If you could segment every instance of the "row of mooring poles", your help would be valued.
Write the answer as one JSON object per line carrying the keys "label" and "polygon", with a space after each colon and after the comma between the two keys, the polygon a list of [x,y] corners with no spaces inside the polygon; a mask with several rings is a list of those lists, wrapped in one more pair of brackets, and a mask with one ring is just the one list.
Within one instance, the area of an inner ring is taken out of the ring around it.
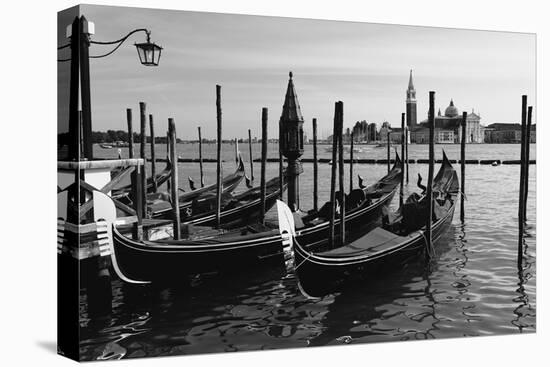
{"label": "row of mooring poles", "polygon": [[520,270],[523,266],[524,238],[525,230],[529,181],[530,147],[530,133],[532,121],[532,106],[527,107],[527,95],[523,95],[522,98],[521,125],[521,136],[520,159],[521,159],[520,172],[519,204],[518,211],[518,248],[517,265]]}

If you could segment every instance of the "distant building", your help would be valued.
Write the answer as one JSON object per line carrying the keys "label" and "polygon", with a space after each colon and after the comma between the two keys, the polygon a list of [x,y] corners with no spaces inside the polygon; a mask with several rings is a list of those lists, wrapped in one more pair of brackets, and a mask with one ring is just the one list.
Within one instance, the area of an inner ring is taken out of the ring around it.
{"label": "distant building", "polygon": [[354,135],[354,141],[357,142],[367,143],[377,141],[378,137],[376,129],[376,123],[368,123],[364,120],[362,121],[357,121],[351,130]]}
{"label": "distant building", "polygon": [[[451,143],[461,143],[461,126],[462,118],[454,104],[452,98],[449,105],[445,110],[444,116],[441,112],[440,108],[437,115],[435,118],[435,128],[439,129],[442,141],[438,142],[438,138],[436,136],[436,143],[447,143],[452,134],[454,140]],[[484,127],[480,125],[481,116],[473,111],[467,115],[466,122],[466,143],[484,143],[485,141]],[[421,143],[415,138],[418,136],[423,136],[423,133],[415,134],[415,130],[411,129],[411,142]],[[416,129],[428,128],[428,119],[422,121]],[[448,133],[452,131],[453,134]]]}
{"label": "distant building", "polygon": [[[484,138],[486,143],[521,143],[521,124],[517,123],[495,123],[488,125],[485,129],[484,134]],[[536,125],[531,125],[530,142],[532,143],[536,143]]]}
{"label": "distant building", "polygon": [[400,128],[392,128],[390,132],[390,142],[396,144],[401,144],[402,140],[402,129]]}
{"label": "distant building", "polygon": [[[379,141],[383,142],[387,142],[387,139],[388,133],[392,131],[390,123],[388,121],[384,121],[386,122],[383,122],[379,132]],[[391,137],[390,135],[390,139],[391,141]]]}
{"label": "distant building", "polygon": [[[454,130],[448,129],[435,128],[434,133],[434,140],[436,144],[450,144],[455,143],[455,134]],[[429,144],[429,128],[425,127],[421,127],[410,132],[410,140],[416,143],[421,144]]]}
{"label": "distant building", "polygon": [[406,126],[411,130],[417,127],[417,110],[416,91],[413,84],[412,71],[410,69],[410,75],[408,87],[406,93]]}

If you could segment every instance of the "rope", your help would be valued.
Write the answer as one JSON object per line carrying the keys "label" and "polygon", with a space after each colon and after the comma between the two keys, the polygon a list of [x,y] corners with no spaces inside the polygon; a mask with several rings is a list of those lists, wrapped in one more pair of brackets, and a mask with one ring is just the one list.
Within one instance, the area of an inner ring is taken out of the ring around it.
{"label": "rope", "polygon": [[[299,267],[305,263],[313,254],[312,252],[309,252],[308,256],[304,259],[303,260],[301,263],[294,267],[294,269],[295,271],[299,269]],[[296,236],[292,236],[293,241],[295,241],[299,246],[303,248],[298,242],[295,237]]]}

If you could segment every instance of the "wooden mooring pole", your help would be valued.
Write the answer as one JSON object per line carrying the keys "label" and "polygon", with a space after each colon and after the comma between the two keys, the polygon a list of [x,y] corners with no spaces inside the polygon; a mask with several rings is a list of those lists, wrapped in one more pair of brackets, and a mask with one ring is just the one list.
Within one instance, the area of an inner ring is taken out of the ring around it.
{"label": "wooden mooring pole", "polygon": [[283,190],[284,186],[283,183],[284,179],[283,164],[283,156],[281,150],[279,149],[279,195],[279,199],[282,200],[283,200]]}
{"label": "wooden mooring pole", "polygon": [[134,157],[134,144],[132,120],[132,110],[131,108],[127,108],[126,113],[127,111],[127,121],[128,141],[128,155],[129,159],[135,158]]}
{"label": "wooden mooring pole", "polygon": [[527,221],[527,210],[529,183],[529,176],[530,154],[530,140],[532,120],[532,113],[533,107],[529,105],[527,116],[526,136],[525,145],[525,172],[524,195],[525,196],[524,203],[524,221]]}
{"label": "wooden mooring pole", "polygon": [[141,173],[140,180],[141,187],[142,207],[142,216],[145,217],[146,215],[147,207],[146,209],[147,198],[146,159],[145,149],[146,147],[146,130],[147,126],[146,113],[146,102],[139,102],[140,112],[140,158],[142,158],[144,162]]}
{"label": "wooden mooring pole", "polygon": [[342,247],[345,243],[345,198],[344,175],[344,162],[343,139],[343,102],[339,102],[339,125],[338,123],[339,131],[338,137],[339,143],[338,151],[339,157],[338,161],[339,175],[339,186],[340,216],[340,227],[339,225],[340,233],[339,237],[340,239],[340,244]]}
{"label": "wooden mooring pole", "polygon": [[406,182],[408,185],[409,181],[409,163],[408,148],[410,136],[409,133],[409,129],[406,125],[405,130],[405,155],[406,175]]}
{"label": "wooden mooring pole", "polygon": [[157,193],[158,189],[158,185],[156,175],[156,164],[155,143],[155,139],[154,122],[153,115],[149,113],[150,133],[150,137],[151,159],[151,173],[153,188],[153,192]]}
{"label": "wooden mooring pole", "polygon": [[405,115],[403,112],[401,115],[401,184],[399,188],[399,206],[403,206],[403,196],[405,195],[404,191],[405,187],[405,145],[408,143],[404,140],[406,139],[405,130]]}
{"label": "wooden mooring pole", "polygon": [[427,189],[426,198],[427,196],[428,207],[426,221],[425,242],[426,240],[426,252],[427,258],[430,258],[432,253],[432,230],[433,208],[433,185],[434,163],[434,137],[435,123],[434,102],[435,92],[430,90],[429,95],[429,122],[428,120],[429,128],[429,165]]}
{"label": "wooden mooring pole", "polygon": [[251,131],[252,130],[248,129],[248,135],[249,151],[250,169],[250,173],[251,177],[250,178],[251,182],[254,182],[253,163],[252,144]]}
{"label": "wooden mooring pole", "polygon": [[387,135],[387,172],[389,173],[391,169],[390,164],[390,152],[391,146],[390,137],[390,133],[388,130]]}
{"label": "wooden mooring pole", "polygon": [[[170,137],[169,128],[166,134],[166,155],[167,159],[171,162],[172,166],[172,168],[175,164],[179,163],[177,161],[177,155],[176,158],[176,162],[172,161],[170,157],[171,157],[170,150]],[[167,180],[167,191],[170,192],[171,190],[171,180]],[[172,176],[173,171],[172,169],[171,174]]]}
{"label": "wooden mooring pole", "polygon": [[349,178],[350,176],[349,185],[349,192],[351,193],[353,190],[353,166],[354,156],[353,158],[354,152],[353,153],[354,147],[354,134],[355,133],[351,132],[350,137],[350,168],[350,173]]}
{"label": "wooden mooring pole", "polygon": [[313,186],[313,209],[316,213],[318,210],[318,163],[317,140],[317,119],[313,117],[312,121],[313,129]]}
{"label": "wooden mooring pole", "polygon": [[222,139],[222,120],[221,97],[221,86],[216,84],[216,104],[217,126],[217,155],[216,178],[216,227],[219,228],[221,223],[221,203],[222,189],[221,185],[222,175],[221,157]]}
{"label": "wooden mooring pole", "polygon": [[[138,165],[135,170],[131,174],[131,197],[133,204],[133,208],[136,212],[137,222],[133,224],[132,237],[139,240],[143,238],[143,230],[142,223],[143,217],[141,181],[140,176],[143,168]],[[128,155],[130,159],[134,158],[134,139],[133,132],[132,109],[127,108],[127,113],[128,145]]]}
{"label": "wooden mooring pole", "polygon": [[261,207],[260,220],[263,224],[265,222],[266,202],[266,172],[267,150],[267,146],[268,112],[268,108],[264,107],[262,110],[262,126],[261,159],[261,182],[260,186],[261,194]]}
{"label": "wooden mooring pole", "polygon": [[181,228],[179,204],[178,187],[178,166],[176,144],[177,144],[176,131],[175,123],[173,118],[168,118],[169,130],[169,146],[170,158],[173,163],[172,168],[172,173],[170,179],[171,184],[170,187],[170,192],[172,204],[173,234],[173,238],[176,240],[180,239],[181,235]]}
{"label": "wooden mooring pole", "polygon": [[235,138],[235,161],[238,166],[239,163],[239,153],[238,138]]}
{"label": "wooden mooring pole", "polygon": [[339,116],[339,102],[335,102],[335,107],[333,127],[332,158],[331,174],[330,191],[330,200],[331,206],[330,217],[329,248],[335,248],[335,229],[336,199],[335,193],[336,181],[337,156],[338,148]]}
{"label": "wooden mooring pole", "polygon": [[467,112],[463,112],[461,124],[461,160],[460,158],[461,164],[461,186],[460,184],[461,193],[460,219],[464,223],[465,211],[464,205],[465,201],[465,157],[466,135],[466,128]]}
{"label": "wooden mooring pole", "polygon": [[200,181],[201,187],[204,187],[204,177],[203,166],[202,147],[202,141],[201,128],[199,125],[198,130],[199,150],[199,161],[200,177]]}
{"label": "wooden mooring pole", "polygon": [[525,173],[526,147],[527,113],[527,96],[523,94],[522,99],[521,124],[521,140],[520,157],[521,161],[520,168],[520,180],[519,197],[518,220],[518,243],[517,266],[521,269],[523,265],[524,228],[525,222],[524,214],[525,214],[524,206],[525,208]]}

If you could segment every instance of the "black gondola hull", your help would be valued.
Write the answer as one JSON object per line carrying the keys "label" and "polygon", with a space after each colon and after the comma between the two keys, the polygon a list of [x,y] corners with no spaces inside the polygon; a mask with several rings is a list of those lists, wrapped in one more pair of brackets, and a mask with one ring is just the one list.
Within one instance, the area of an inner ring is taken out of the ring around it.
{"label": "black gondola hull", "polygon": [[186,245],[167,247],[157,246],[153,247],[142,244],[118,233],[114,233],[114,239],[115,255],[116,261],[122,273],[128,278],[141,281],[186,282],[190,275],[215,272],[240,272],[255,266],[270,263],[283,264],[283,239],[278,235],[247,241],[246,236],[240,241],[210,246],[184,246]]}
{"label": "black gondola hull", "polygon": [[[294,252],[295,270],[303,291],[310,296],[321,296],[345,287],[356,286],[367,286],[373,282],[383,281],[383,275],[401,269],[409,262],[419,258],[426,251],[424,235],[419,233],[409,241],[403,244],[396,250],[385,256],[376,257],[348,265],[341,265],[326,263],[321,264],[311,260],[309,253],[294,245]],[[454,210],[454,204],[447,216],[434,223],[432,230],[432,240],[434,244],[449,228],[452,222]]]}

